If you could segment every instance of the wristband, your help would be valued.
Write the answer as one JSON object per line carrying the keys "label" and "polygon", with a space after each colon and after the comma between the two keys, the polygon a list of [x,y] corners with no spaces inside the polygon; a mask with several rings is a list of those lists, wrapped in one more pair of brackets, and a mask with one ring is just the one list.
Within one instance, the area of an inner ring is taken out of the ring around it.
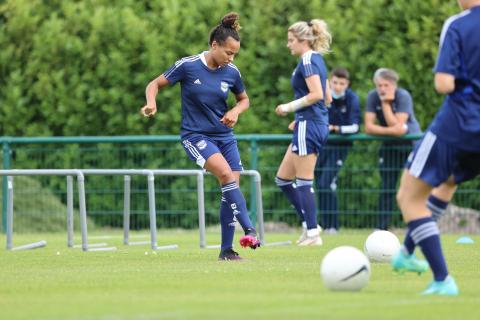
{"label": "wristband", "polygon": [[282,112],[286,113],[290,112],[294,112],[300,109],[309,105],[305,96],[301,98],[293,101],[286,104],[282,104],[280,107]]}

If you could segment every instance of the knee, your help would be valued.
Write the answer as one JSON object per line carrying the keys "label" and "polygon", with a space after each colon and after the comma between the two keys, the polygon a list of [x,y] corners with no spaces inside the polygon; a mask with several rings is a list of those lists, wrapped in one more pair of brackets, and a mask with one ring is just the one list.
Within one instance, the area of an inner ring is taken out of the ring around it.
{"label": "knee", "polygon": [[221,183],[222,184],[230,183],[231,182],[235,180],[235,177],[233,173],[229,168],[226,168],[221,170],[217,173],[217,177]]}

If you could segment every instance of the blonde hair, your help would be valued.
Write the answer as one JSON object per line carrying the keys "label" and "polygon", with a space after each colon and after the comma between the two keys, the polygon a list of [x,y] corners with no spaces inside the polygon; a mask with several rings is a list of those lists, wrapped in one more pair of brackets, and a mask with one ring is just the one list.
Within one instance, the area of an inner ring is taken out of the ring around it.
{"label": "blonde hair", "polygon": [[332,39],[332,37],[328,29],[328,25],[324,20],[318,19],[314,19],[308,22],[300,21],[295,23],[291,25],[288,29],[289,32],[292,32],[295,37],[300,40],[304,40],[308,41],[311,48],[321,54],[325,54],[330,52],[330,46]]}

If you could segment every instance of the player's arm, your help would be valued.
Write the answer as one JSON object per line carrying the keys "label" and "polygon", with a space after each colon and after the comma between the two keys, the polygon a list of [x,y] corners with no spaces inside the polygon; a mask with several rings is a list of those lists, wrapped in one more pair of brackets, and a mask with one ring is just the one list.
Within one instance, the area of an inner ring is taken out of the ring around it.
{"label": "player's arm", "polygon": [[236,124],[238,120],[238,116],[249,108],[250,104],[248,95],[244,90],[243,92],[235,95],[236,102],[237,102],[235,106],[227,112],[225,114],[220,121],[221,122],[227,126],[231,128]]}
{"label": "player's arm", "polygon": [[455,89],[455,78],[453,75],[446,73],[442,73],[438,72],[440,73],[435,73],[434,83],[436,91],[441,94],[448,94],[454,91]]}
{"label": "player's arm", "polygon": [[333,100],[331,93],[330,81],[327,78],[326,84],[325,101],[325,105],[327,106],[331,105],[331,104]]}
{"label": "player's arm", "polygon": [[153,80],[147,85],[145,95],[146,93],[146,98],[147,104],[141,108],[141,112],[144,116],[148,117],[152,116],[156,113],[157,109],[156,102],[156,96],[159,90],[169,84],[169,82],[163,74]]}
{"label": "player's arm", "polygon": [[382,101],[382,109],[385,120],[388,126],[388,127],[392,127],[396,128],[394,133],[396,136],[400,136],[404,134],[408,131],[408,127],[406,124],[407,121],[409,116],[408,113],[404,112],[400,112],[394,113],[391,107],[392,106],[384,106],[384,104]]}
{"label": "player's arm", "polygon": [[302,108],[312,105],[321,100],[324,99],[324,94],[320,80],[319,75],[315,74],[305,79],[307,86],[309,90],[309,93],[303,97],[285,104],[278,105],[275,111],[278,115],[285,116],[289,112],[294,112]]}
{"label": "player's arm", "polygon": [[367,134],[374,135],[398,136],[400,136],[406,133],[406,130],[403,125],[399,125],[384,127],[376,124],[376,114],[373,112],[365,112],[365,131]]}
{"label": "player's arm", "polygon": [[354,93],[350,101],[350,109],[348,115],[349,120],[349,124],[347,125],[342,125],[338,127],[336,131],[341,134],[354,134],[358,133],[359,129],[360,119],[360,104],[358,96]]}

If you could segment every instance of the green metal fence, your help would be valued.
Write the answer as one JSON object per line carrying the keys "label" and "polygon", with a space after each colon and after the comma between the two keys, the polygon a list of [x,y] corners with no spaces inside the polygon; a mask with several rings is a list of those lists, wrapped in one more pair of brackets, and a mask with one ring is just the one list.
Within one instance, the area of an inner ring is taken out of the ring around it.
{"label": "green metal fence", "polygon": [[[319,166],[316,173],[318,177],[331,177],[337,170],[339,175],[328,184],[317,181],[316,192],[318,197],[319,219],[322,223],[338,217],[339,228],[376,228],[382,221],[390,227],[402,226],[401,217],[394,199],[399,173],[412,144],[419,136],[408,136],[398,139],[357,134],[350,136],[331,135],[323,154],[348,153],[341,166],[337,163]],[[54,169],[77,168],[129,169],[133,168],[166,169],[189,169],[197,167],[186,156],[178,136],[127,136],[123,137],[99,137],[1,138],[3,169]],[[20,232],[65,230],[66,181],[61,177],[24,177],[15,179],[15,231]],[[298,225],[295,213],[274,183],[275,174],[292,135],[237,135],[244,168],[259,170],[262,176],[263,196],[265,221],[294,226]],[[197,224],[195,177],[163,177],[156,179],[158,226],[168,228],[195,228]],[[87,210],[91,229],[122,227],[123,177],[93,176],[86,179]],[[148,227],[148,206],[146,181],[139,177],[132,177],[132,228],[141,229]],[[213,177],[206,177],[205,186],[206,225],[217,225],[220,200],[219,186]],[[479,181],[472,181],[461,186],[453,202],[459,207],[480,208]],[[467,232],[478,232],[478,214],[471,222],[468,217],[450,221],[449,224],[457,224],[462,231],[467,227]],[[249,203],[254,203],[251,183],[245,178],[242,182],[242,189]],[[2,225],[5,226],[6,197],[6,183],[4,179],[2,198]],[[251,214],[255,217],[255,208],[250,206]]]}

